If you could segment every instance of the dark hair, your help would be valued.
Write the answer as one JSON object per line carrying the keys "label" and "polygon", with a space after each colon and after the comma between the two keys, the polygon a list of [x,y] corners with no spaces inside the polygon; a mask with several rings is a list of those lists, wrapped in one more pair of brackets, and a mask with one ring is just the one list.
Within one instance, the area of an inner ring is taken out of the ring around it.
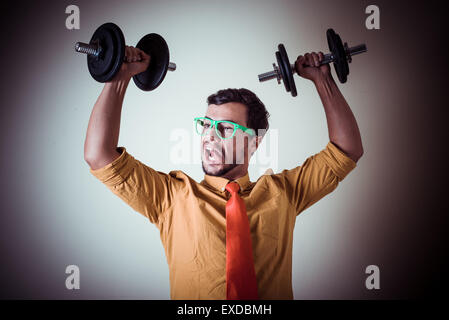
{"label": "dark hair", "polygon": [[264,129],[262,136],[265,134],[269,127],[268,119],[270,115],[261,101],[253,92],[249,90],[244,88],[238,89],[232,89],[231,88],[227,89],[221,90],[214,94],[210,95],[207,99],[208,105],[212,104],[219,105],[231,102],[238,102],[243,104],[247,106],[247,111],[248,127],[254,129],[257,135],[259,135],[258,129]]}

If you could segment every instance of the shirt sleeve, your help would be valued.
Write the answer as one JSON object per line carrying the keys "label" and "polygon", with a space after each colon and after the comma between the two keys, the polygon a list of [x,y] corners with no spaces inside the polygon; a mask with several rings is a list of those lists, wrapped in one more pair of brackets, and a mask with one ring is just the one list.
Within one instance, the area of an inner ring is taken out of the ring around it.
{"label": "shirt sleeve", "polygon": [[153,223],[158,225],[164,213],[170,207],[175,191],[174,178],[169,175],[155,170],[147,166],[126,152],[126,148],[118,146],[117,150],[121,155],[105,167],[94,170],[90,168],[90,172],[126,203],[133,208],[136,212],[140,213],[146,217]]}
{"label": "shirt sleeve", "polygon": [[341,181],[356,167],[356,163],[350,158],[333,143],[329,142],[324,150],[308,158],[302,165],[290,170],[284,170],[280,173],[276,175],[281,181],[293,206],[296,208],[297,215],[334,190]]}

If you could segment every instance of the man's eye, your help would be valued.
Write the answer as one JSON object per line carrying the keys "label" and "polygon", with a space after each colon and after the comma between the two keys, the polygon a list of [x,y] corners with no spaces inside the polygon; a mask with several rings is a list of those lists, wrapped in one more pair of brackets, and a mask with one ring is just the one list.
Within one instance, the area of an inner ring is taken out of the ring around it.
{"label": "man's eye", "polygon": [[211,125],[203,123],[204,127],[207,128]]}
{"label": "man's eye", "polygon": [[225,127],[224,129],[229,131],[233,130],[231,131],[235,130],[231,127]]}

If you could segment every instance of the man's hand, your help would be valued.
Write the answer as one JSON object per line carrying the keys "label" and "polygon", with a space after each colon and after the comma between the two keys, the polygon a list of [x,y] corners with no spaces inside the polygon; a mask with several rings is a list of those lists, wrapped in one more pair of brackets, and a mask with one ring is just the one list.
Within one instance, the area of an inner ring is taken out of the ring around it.
{"label": "man's hand", "polygon": [[112,80],[112,82],[126,80],[130,80],[133,76],[142,72],[147,69],[150,62],[150,56],[143,51],[137,48],[130,46],[125,46],[125,60],[122,65],[119,71],[116,75]]}
{"label": "man's hand", "polygon": [[319,66],[319,64],[323,59],[324,54],[321,52],[317,53],[313,52],[311,53],[307,53],[303,56],[299,55],[295,63],[295,68],[298,74],[302,77],[310,80],[314,82],[321,79],[326,78],[331,76],[329,64],[326,64]]}

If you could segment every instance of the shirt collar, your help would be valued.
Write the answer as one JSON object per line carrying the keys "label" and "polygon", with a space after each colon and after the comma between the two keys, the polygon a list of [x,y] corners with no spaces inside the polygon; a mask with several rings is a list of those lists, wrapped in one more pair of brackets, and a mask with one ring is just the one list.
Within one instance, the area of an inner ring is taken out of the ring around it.
{"label": "shirt collar", "polygon": [[243,191],[247,188],[249,187],[250,183],[248,171],[245,175],[235,180],[229,180],[225,178],[216,176],[212,176],[205,174],[203,182],[207,183],[208,185],[221,192],[225,192],[225,187],[229,182],[234,181],[238,183],[240,187],[240,190]]}

